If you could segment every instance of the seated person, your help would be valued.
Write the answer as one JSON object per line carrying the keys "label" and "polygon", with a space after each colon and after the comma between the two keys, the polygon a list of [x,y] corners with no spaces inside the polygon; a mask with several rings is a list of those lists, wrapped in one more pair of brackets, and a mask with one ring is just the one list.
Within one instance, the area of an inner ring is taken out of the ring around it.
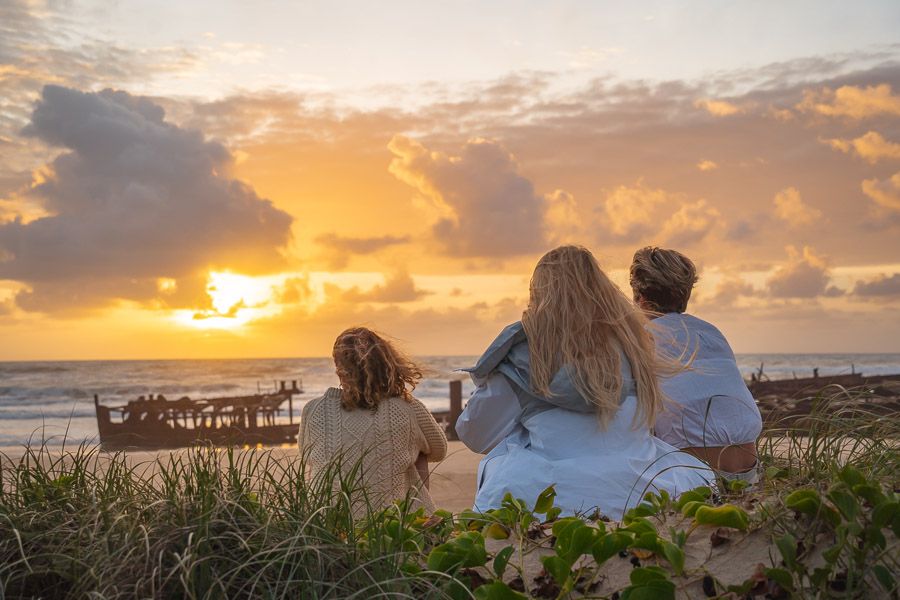
{"label": "seated person", "polygon": [[456,424],[457,435],[471,450],[487,454],[478,467],[475,509],[482,511],[500,507],[507,492],[530,503],[549,485],[556,485],[556,505],[566,515],[600,512],[615,520],[641,501],[645,492],[665,490],[673,496],[709,482],[709,468],[693,456],[681,452],[651,434],[651,427],[663,397],[656,374],[659,361],[645,315],[610,281],[588,249],[564,245],[547,253],[537,264],[531,281],[528,306],[521,321],[505,328],[469,372],[477,387]]}
{"label": "seated person", "polygon": [[710,464],[726,479],[738,479],[753,483],[758,479],[756,443],[762,427],[760,412],[740,373],[732,350],[722,333],[710,323],[685,313],[692,289],[698,278],[692,261],[677,251],[646,246],[636,252],[629,272],[635,302],[653,317],[652,329],[660,355],[679,360],[687,368],[677,374],[660,380],[663,391],[671,402],[658,417],[655,426],[655,435],[674,446],[686,450]]}
{"label": "seated person", "polygon": [[[309,402],[303,409],[298,439],[300,450],[307,455],[307,464],[313,474],[327,467],[332,460],[340,459],[342,473],[347,474],[358,465],[361,481],[372,509],[379,509],[405,497],[410,489],[415,502],[431,513],[435,507],[416,462],[422,454],[427,461],[436,462],[445,458],[447,447],[446,435],[426,407],[411,394],[422,375],[420,369],[386,340],[367,328],[352,328],[341,333],[334,344],[333,357],[341,388],[329,388],[324,395]],[[360,498],[352,507],[357,517],[365,513],[366,505]]]}

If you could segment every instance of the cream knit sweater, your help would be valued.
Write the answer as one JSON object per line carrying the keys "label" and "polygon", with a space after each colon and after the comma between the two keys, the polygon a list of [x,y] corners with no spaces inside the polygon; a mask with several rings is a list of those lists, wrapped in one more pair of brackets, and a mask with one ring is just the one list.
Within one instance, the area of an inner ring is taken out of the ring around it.
{"label": "cream knit sweater", "polygon": [[[303,409],[298,437],[300,451],[308,454],[307,464],[312,476],[340,455],[342,470],[347,473],[359,460],[361,467],[362,484],[366,487],[372,507],[381,507],[406,496],[408,490],[414,490],[413,496],[431,513],[434,509],[434,504],[415,467],[415,462],[420,452],[425,454],[429,462],[441,461],[446,457],[447,443],[444,432],[424,405],[416,399],[409,401],[399,398],[382,400],[375,411],[363,409],[349,411],[342,409],[339,388],[330,388],[323,396],[309,402]],[[356,506],[356,512],[364,511],[364,506]]]}

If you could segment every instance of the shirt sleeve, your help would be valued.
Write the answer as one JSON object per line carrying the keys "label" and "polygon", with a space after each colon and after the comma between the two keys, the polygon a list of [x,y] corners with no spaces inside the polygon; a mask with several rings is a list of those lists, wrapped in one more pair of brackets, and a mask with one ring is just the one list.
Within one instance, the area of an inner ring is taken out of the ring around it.
{"label": "shirt sleeve", "polygon": [[447,441],[445,433],[441,427],[436,421],[430,412],[420,401],[413,399],[413,407],[417,424],[424,437],[426,447],[419,449],[426,455],[428,462],[437,462],[442,460],[446,457],[447,449]]}
{"label": "shirt sleeve", "polygon": [[475,452],[485,454],[511,433],[518,422],[521,410],[518,398],[506,377],[499,373],[493,373],[477,384],[476,390],[472,394],[465,408],[456,423],[456,431],[459,438],[467,447]]}

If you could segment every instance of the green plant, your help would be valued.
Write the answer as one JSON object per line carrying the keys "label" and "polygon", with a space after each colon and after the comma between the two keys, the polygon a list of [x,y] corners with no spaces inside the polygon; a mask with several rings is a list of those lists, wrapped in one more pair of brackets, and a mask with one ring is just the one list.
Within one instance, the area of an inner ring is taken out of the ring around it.
{"label": "green plant", "polygon": [[[707,487],[686,492],[677,498],[650,493],[617,524],[572,515],[561,519],[553,487],[543,490],[531,504],[508,495],[496,511],[426,514],[408,497],[386,507],[373,507],[360,483],[359,466],[338,458],[310,478],[303,455],[289,458],[277,452],[200,447],[164,455],[148,464],[124,454],[108,454],[88,445],[64,448],[30,447],[16,460],[0,455],[0,597],[7,598],[290,598],[416,598],[501,599],[586,597],[667,598],[678,592],[693,596],[704,566],[687,561],[686,552],[700,530],[735,543],[749,535],[768,542],[771,559],[742,584],[726,585],[707,575],[712,593],[771,594],[777,597],[890,597],[897,594],[900,505],[897,483],[900,418],[852,407],[853,395],[843,391],[821,396],[814,413],[771,429],[758,448],[767,479],[758,490],[718,497]],[[628,569],[629,581],[611,589],[604,573],[623,573]],[[541,556],[542,573],[528,572],[527,557]]]}

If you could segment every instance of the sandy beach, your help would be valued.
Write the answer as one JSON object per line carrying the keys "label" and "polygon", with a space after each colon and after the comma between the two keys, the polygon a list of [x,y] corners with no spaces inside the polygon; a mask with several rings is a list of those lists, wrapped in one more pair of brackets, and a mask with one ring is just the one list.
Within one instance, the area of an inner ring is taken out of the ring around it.
{"label": "sandy beach", "polygon": [[453,441],[448,443],[448,455],[446,459],[434,467],[431,475],[430,490],[437,506],[456,512],[471,507],[475,497],[477,467],[482,455],[473,452],[464,446],[463,442]]}

